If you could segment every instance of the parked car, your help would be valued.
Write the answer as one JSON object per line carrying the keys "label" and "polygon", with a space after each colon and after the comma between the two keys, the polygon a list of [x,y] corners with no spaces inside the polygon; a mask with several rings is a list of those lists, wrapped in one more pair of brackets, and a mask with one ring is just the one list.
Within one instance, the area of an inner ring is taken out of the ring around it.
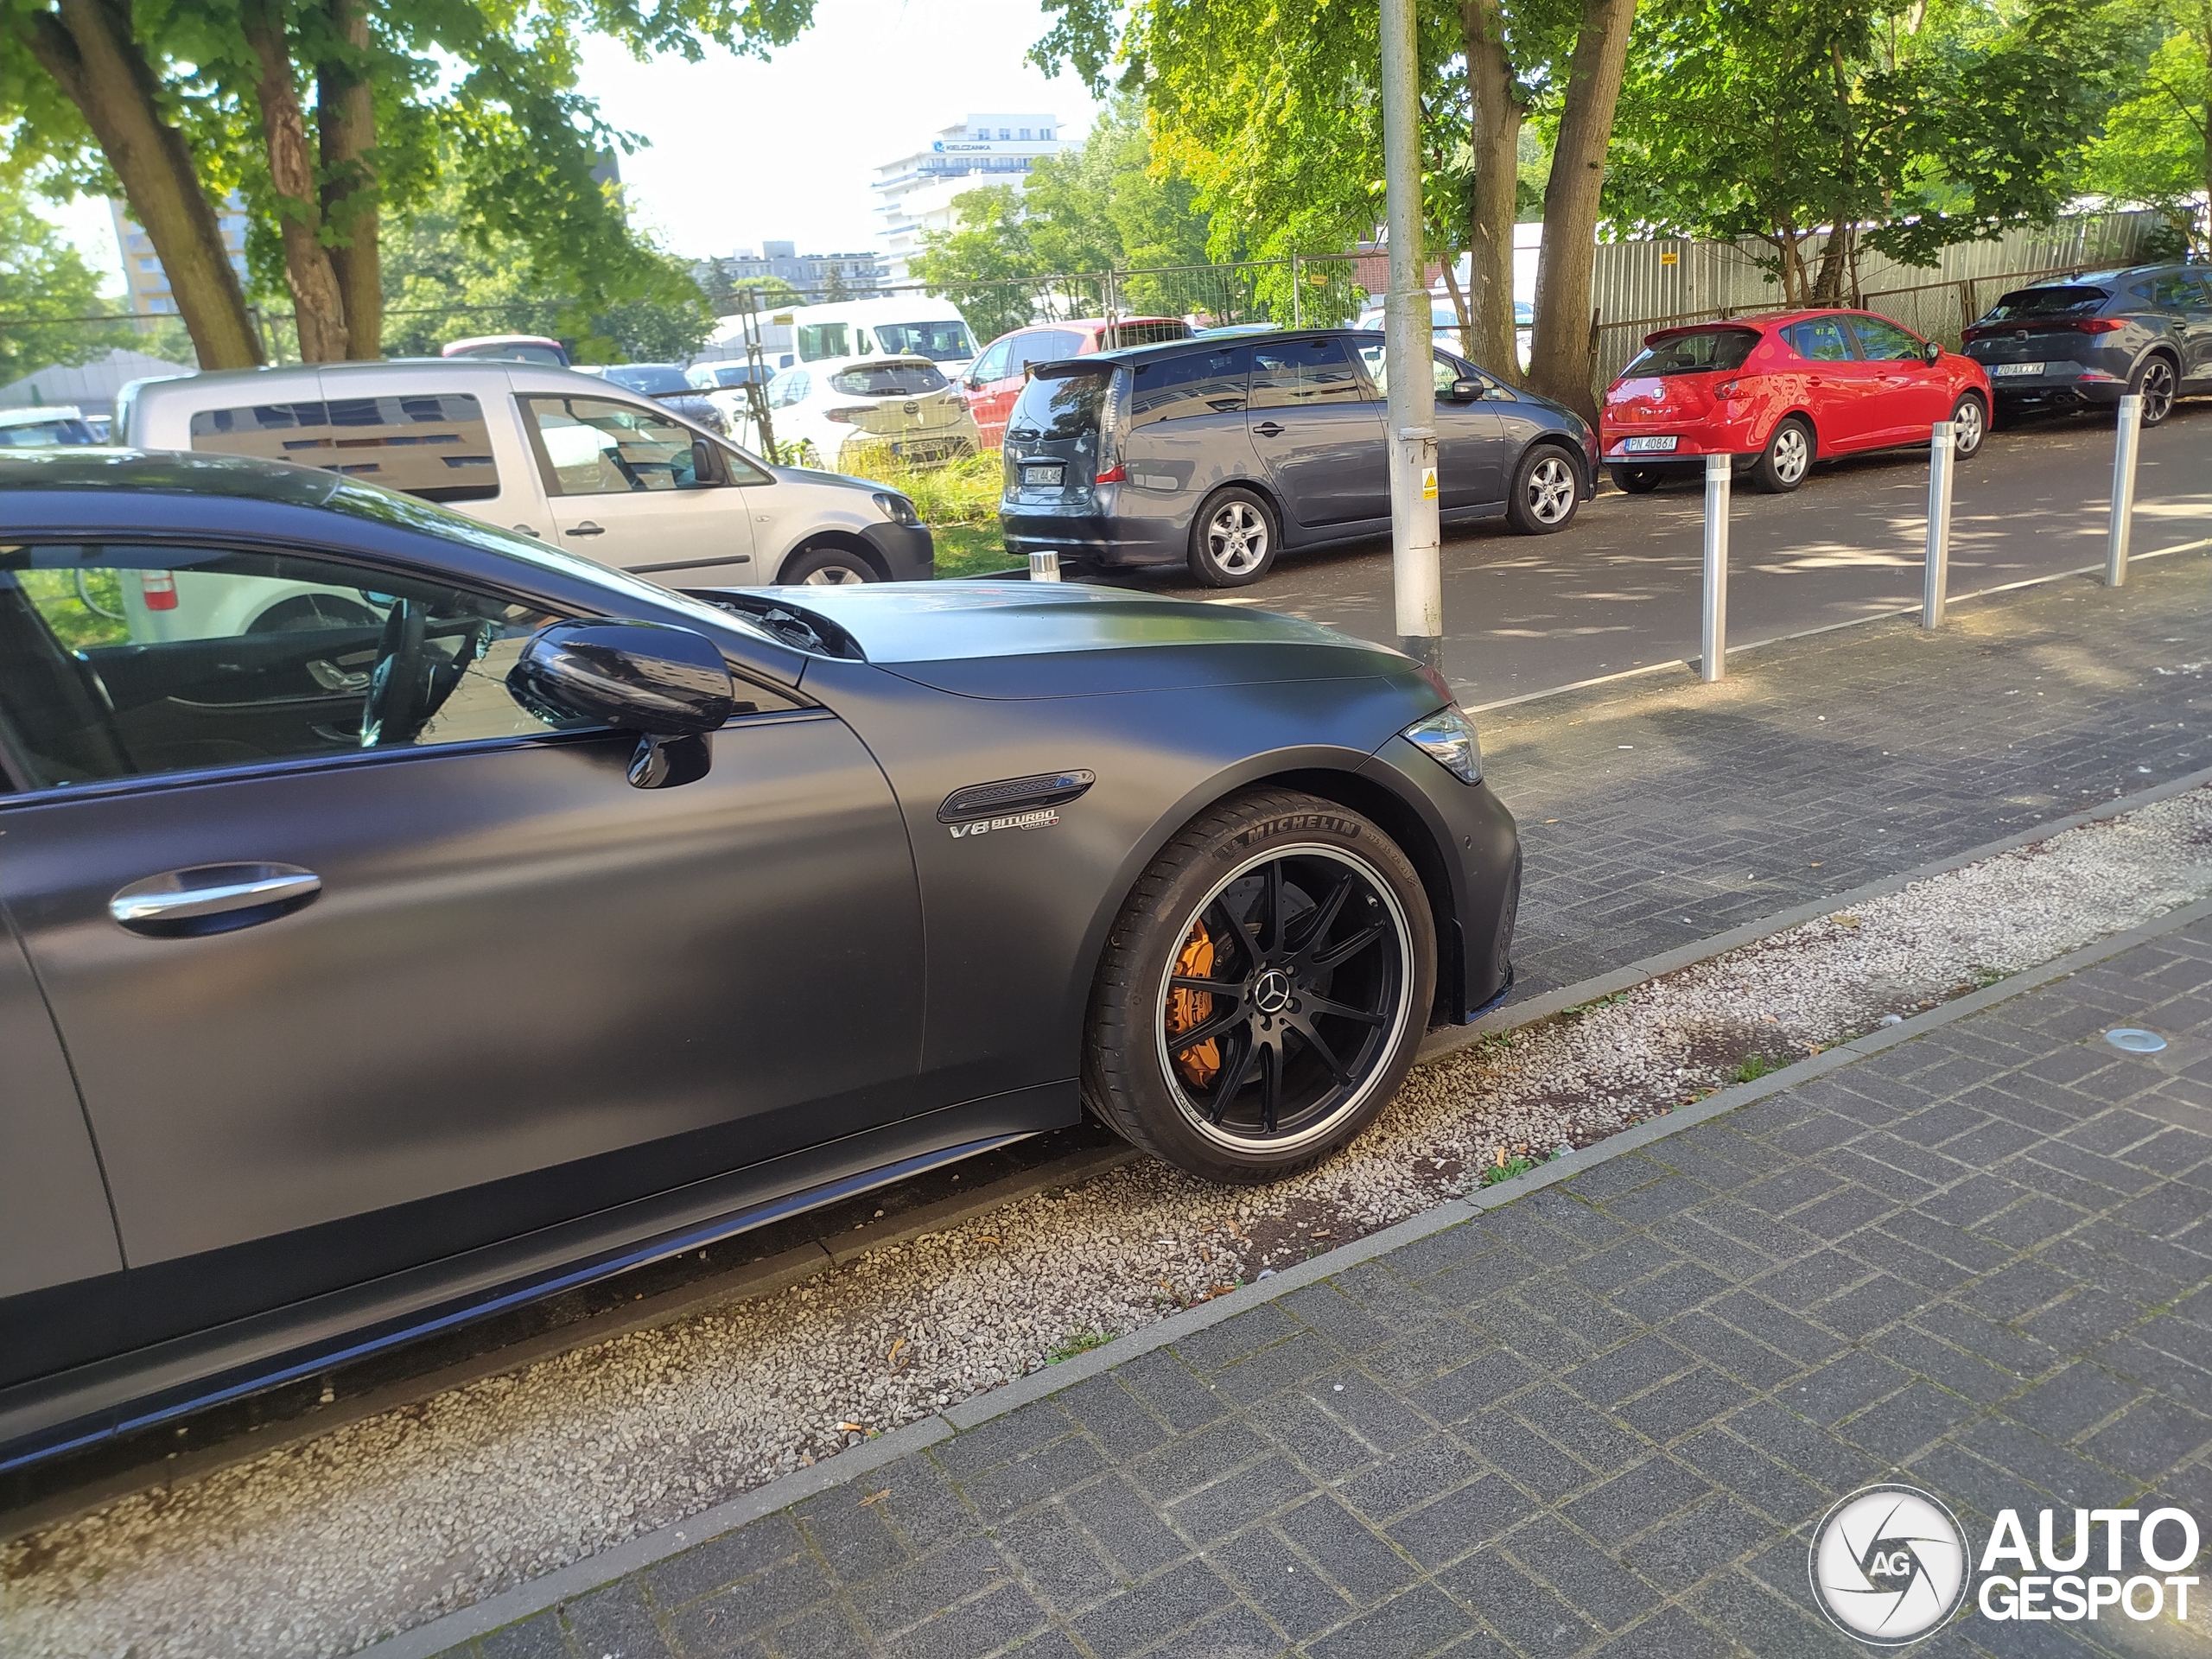
{"label": "parked car", "polygon": [[100,435],[78,407],[73,406],[39,406],[0,410],[0,448],[42,448],[60,445],[90,446],[100,442]]}
{"label": "parked car", "polygon": [[550,367],[570,367],[569,351],[559,341],[545,337],[522,335],[499,335],[464,339],[448,343],[441,350],[443,358],[528,362]]}
{"label": "parked car", "polygon": [[474,518],[550,541],[576,555],[664,581],[810,583],[923,579],[933,574],[933,543],[907,499],[880,484],[772,466],[628,390],[577,372],[512,362],[404,360],[296,365],[133,382],[118,396],[119,441],[134,447],[256,456],[319,467],[450,505]]}
{"label": "parked car", "polygon": [[1989,312],[1963,332],[1966,353],[1987,372],[2002,410],[2113,405],[2131,391],[2142,398],[2140,423],[2153,427],[2166,419],[2177,397],[2212,392],[2212,266],[2162,264],[2044,282],[2005,294]]}
{"label": "parked car", "polygon": [[1817,458],[1928,442],[1936,421],[1953,423],[1955,453],[1962,459],[1976,454],[1986,437],[1993,405],[1989,380],[1979,364],[1870,312],[1820,309],[1786,312],[1656,330],[1605,391],[1599,425],[1613,482],[1630,493],[1649,491],[1669,478],[1701,471],[1707,454],[1729,454],[1762,492],[1785,493],[1799,488]]}
{"label": "parked car", "polygon": [[721,437],[732,437],[734,430],[726,415],[692,379],[683,365],[671,364],[623,364],[584,366],[579,371],[644,395]]}
{"label": "parked car", "polygon": [[[775,436],[785,455],[801,467],[851,468],[880,454],[912,465],[933,465],[976,452],[980,435],[957,387],[929,359],[913,356],[870,356],[804,365],[778,372],[769,383],[768,397]],[[709,394],[733,420],[750,418],[747,393],[735,390]]]}
{"label": "parked car", "polygon": [[[1438,677],[1392,651],[1293,619],[1065,583],[670,592],[434,505],[321,472],[243,459],[56,450],[2,459],[0,901],[0,1020],[9,1070],[0,1177],[0,1468],[289,1380],[1095,1114],[1139,1146],[1205,1180],[1253,1184],[1310,1167],[1384,1109],[1431,1024],[1465,1020],[1506,989],[1520,861],[1513,818],[1483,782],[1476,732]],[[158,569],[238,588],[282,581],[363,594],[376,620],[143,645],[78,593],[111,594]],[[312,671],[334,659],[361,671],[335,687]]]}
{"label": "parked car", "polygon": [[1002,447],[1007,417],[1025,383],[1031,364],[1192,337],[1192,326],[1179,318],[1133,317],[1110,321],[1100,318],[1074,320],[1023,327],[1000,336],[979,353],[961,384],[985,448]]}
{"label": "parked car", "polygon": [[[1432,289],[1431,294],[1432,330],[1434,344],[1448,351],[1458,351],[1463,344],[1458,309],[1446,290]],[[1516,347],[1522,366],[1525,369],[1529,359],[1533,334],[1533,308],[1529,302],[1514,302]],[[1370,297],[1362,308],[1357,326],[1362,329],[1379,331],[1384,328],[1387,297],[1377,296]]]}
{"label": "parked car", "polygon": [[759,380],[765,384],[767,376],[743,360],[693,364],[683,372],[690,386],[710,391],[746,385]]}
{"label": "parked car", "polygon": [[919,356],[934,362],[948,378],[957,378],[976,354],[975,338],[955,303],[947,300],[910,292],[883,297],[855,299],[779,308],[751,322],[741,314],[721,317],[709,346],[723,351],[742,351],[752,326],[776,369],[836,362],[849,357],[877,355]]}
{"label": "parked car", "polygon": [[[1051,550],[1062,559],[1109,568],[1183,563],[1206,586],[1240,586],[1260,579],[1281,551],[1384,534],[1390,525],[1382,337],[1368,332],[1322,330],[1161,346],[1033,364],[1007,430],[1001,516],[1006,549],[1015,556]],[[1503,514],[1516,531],[1537,535],[1565,529],[1594,487],[1597,435],[1577,414],[1529,392],[1512,389],[1451,353],[1435,352],[1440,514],[1447,524]]]}

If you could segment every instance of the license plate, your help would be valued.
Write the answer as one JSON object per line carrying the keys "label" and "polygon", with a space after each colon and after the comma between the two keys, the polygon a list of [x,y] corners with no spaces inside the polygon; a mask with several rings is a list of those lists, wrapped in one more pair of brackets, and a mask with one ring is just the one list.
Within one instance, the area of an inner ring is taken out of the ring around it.
{"label": "license plate", "polygon": [[1988,372],[1993,378],[2037,375],[2044,372],[2046,365],[2044,361],[2000,364],[1991,365]]}
{"label": "license plate", "polygon": [[1065,468],[1064,464],[1047,465],[1025,465],[1020,471],[1024,487],[1056,487],[1063,486]]}
{"label": "license plate", "polygon": [[1679,439],[1673,435],[1661,436],[1636,436],[1625,439],[1623,448],[1624,453],[1672,453],[1677,448]]}

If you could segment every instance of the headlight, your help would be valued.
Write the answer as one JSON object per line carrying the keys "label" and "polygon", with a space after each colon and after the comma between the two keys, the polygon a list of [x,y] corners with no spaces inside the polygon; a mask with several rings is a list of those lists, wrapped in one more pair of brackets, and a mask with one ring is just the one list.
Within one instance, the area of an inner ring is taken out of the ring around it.
{"label": "headlight", "polygon": [[1465,784],[1473,785],[1481,782],[1482,769],[1478,735],[1473,723],[1455,703],[1405,728],[1402,734]]}
{"label": "headlight", "polygon": [[874,494],[873,499],[876,505],[894,523],[910,526],[919,525],[920,520],[918,512],[910,500],[901,495],[886,493]]}

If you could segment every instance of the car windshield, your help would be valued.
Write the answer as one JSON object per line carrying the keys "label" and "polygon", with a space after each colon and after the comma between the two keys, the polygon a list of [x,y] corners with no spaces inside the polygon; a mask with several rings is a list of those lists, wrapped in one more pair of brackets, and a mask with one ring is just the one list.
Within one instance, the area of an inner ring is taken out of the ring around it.
{"label": "car windshield", "polygon": [[1732,371],[1741,367],[1760,336],[1751,329],[1723,327],[1695,330],[1653,340],[1623,372],[1623,378]]}
{"label": "car windshield", "polygon": [[1049,440],[1072,440],[1096,431],[1112,371],[1105,368],[1031,378],[1022,390],[1008,417],[1008,432]]}
{"label": "car windshield", "polygon": [[976,346],[965,323],[957,319],[875,325],[873,332],[880,346],[887,352],[921,356],[938,362],[967,360],[976,355]]}
{"label": "car windshield", "polygon": [[2094,312],[2110,298],[2108,290],[2095,286],[2067,284],[2029,288],[2004,295],[1983,321],[1999,321],[2075,315]]}
{"label": "car windshield", "polygon": [[831,389],[844,395],[870,397],[910,397],[942,391],[950,384],[934,366],[927,364],[888,362],[849,367],[830,376]]}
{"label": "car windshield", "polygon": [[622,365],[610,366],[604,371],[604,378],[613,383],[648,395],[687,391],[693,389],[683,370],[671,365]]}

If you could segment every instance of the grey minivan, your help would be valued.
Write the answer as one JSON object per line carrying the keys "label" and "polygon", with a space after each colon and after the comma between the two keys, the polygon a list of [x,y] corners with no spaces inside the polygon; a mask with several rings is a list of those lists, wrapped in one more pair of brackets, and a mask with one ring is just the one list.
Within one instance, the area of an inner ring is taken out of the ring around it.
{"label": "grey minivan", "polygon": [[[1383,337],[1378,333],[1324,329],[1239,340],[1195,340],[1036,364],[1007,420],[1001,518],[1008,553],[1056,552],[1063,561],[1103,568],[1186,563],[1198,582],[1215,587],[1244,586],[1265,575],[1279,551],[1376,536],[1389,527]],[[1536,535],[1564,529],[1594,489],[1598,435],[1580,416],[1440,349],[1435,352],[1440,507],[1446,524],[1503,514],[1516,531]]]}

